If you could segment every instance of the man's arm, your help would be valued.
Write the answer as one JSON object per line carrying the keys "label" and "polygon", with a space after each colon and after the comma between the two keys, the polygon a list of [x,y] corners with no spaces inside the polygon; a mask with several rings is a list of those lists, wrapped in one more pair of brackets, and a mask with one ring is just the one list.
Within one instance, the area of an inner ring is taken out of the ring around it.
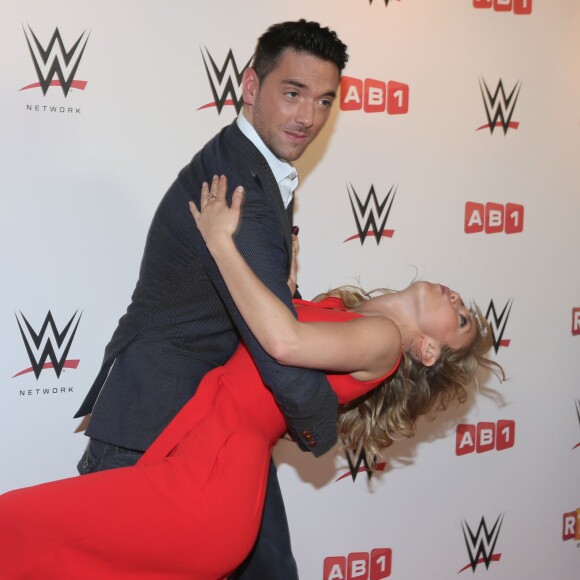
{"label": "man's arm", "polygon": [[[287,419],[291,434],[303,447],[319,455],[329,450],[336,441],[336,421],[337,399],[323,374],[315,371],[280,365],[267,355],[252,334],[237,309],[215,264],[205,246],[199,250],[203,265],[219,293],[254,360],[266,385],[272,390],[277,402]],[[289,268],[288,253],[281,231],[283,227],[273,210],[263,203],[264,192],[251,191],[247,192],[240,227],[235,237],[236,246],[250,267],[270,290],[294,313],[287,281]]]}
{"label": "man's arm", "polygon": [[[265,382],[272,391],[279,406],[287,419],[290,433],[303,448],[311,451],[318,456],[329,450],[336,442],[336,428],[337,398],[323,373],[278,364],[263,350],[246,325],[231,297],[215,263],[200,237],[199,252],[204,268],[218,291],[240,334],[251,354]],[[289,226],[281,220],[281,216],[268,194],[257,187],[247,186],[241,222],[235,237],[236,246],[250,267],[262,281],[295,315],[287,282],[290,265],[289,260],[289,250],[285,244],[283,230]]]}

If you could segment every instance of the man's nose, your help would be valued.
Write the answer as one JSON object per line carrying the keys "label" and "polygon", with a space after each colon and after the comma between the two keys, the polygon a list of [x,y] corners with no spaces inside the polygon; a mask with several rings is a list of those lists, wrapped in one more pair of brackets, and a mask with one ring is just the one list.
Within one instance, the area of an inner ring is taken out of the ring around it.
{"label": "man's nose", "polygon": [[314,103],[309,101],[305,101],[300,104],[297,113],[296,118],[296,122],[305,127],[312,127],[314,120]]}

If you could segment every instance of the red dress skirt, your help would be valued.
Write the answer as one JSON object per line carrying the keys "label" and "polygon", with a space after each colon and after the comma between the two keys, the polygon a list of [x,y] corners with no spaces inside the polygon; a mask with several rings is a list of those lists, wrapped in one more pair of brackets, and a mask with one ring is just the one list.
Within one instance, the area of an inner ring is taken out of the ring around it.
{"label": "red dress skirt", "polygon": [[[0,496],[0,578],[46,580],[160,579],[214,580],[225,577],[239,566],[254,545],[261,519],[272,447],[286,431],[284,418],[244,347],[240,346],[228,363],[205,376],[196,393],[161,434],[135,466],[81,476],[12,491]],[[338,299],[327,299],[319,303],[295,301],[300,320],[344,322],[358,316],[346,311]],[[329,381],[343,403],[360,396],[382,382],[388,375],[371,382],[360,382],[345,374],[329,376]]]}

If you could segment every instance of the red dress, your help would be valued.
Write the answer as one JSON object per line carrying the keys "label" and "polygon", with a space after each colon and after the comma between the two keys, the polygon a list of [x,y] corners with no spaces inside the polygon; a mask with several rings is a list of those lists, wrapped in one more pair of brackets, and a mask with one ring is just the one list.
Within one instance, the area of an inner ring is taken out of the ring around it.
{"label": "red dress", "polygon": [[[12,491],[0,497],[0,578],[5,579],[63,580],[72,579],[159,579],[216,580],[236,569],[253,547],[260,523],[272,447],[286,431],[284,419],[269,390],[265,388],[247,351],[241,346],[226,365],[208,373],[201,383],[195,396],[178,414],[134,467],[116,469]],[[340,300],[332,298],[319,303],[295,301],[301,321],[347,321],[359,316],[344,310]],[[370,382],[360,382],[345,374],[328,377],[341,402],[346,402],[364,394],[387,377]]]}

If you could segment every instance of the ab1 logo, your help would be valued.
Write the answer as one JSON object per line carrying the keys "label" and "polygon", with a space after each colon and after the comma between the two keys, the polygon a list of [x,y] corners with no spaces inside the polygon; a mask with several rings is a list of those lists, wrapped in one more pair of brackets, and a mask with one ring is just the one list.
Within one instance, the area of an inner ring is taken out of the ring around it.
{"label": "ab1 logo", "polygon": [[513,9],[513,13],[519,15],[526,15],[532,13],[532,0],[473,0],[473,7],[479,9],[488,9],[493,7],[494,10],[498,12],[511,12]]}
{"label": "ab1 logo", "polygon": [[485,232],[487,234],[492,234],[504,232],[508,234],[522,233],[524,225],[524,209],[523,205],[511,203],[505,205],[491,202],[485,204],[473,202],[467,202],[465,208],[464,231],[468,234]]}
{"label": "ab1 logo", "polygon": [[340,97],[340,108],[344,111],[350,111],[363,110],[367,113],[379,113],[386,112],[391,115],[407,114],[409,106],[409,85],[394,81],[385,82],[368,78],[363,80],[352,77],[343,76],[341,80]]}
{"label": "ab1 logo", "polygon": [[564,541],[573,540],[580,541],[580,509],[577,509],[574,511],[563,514],[563,525],[562,540]]}
{"label": "ab1 logo", "polygon": [[390,576],[392,568],[392,549],[388,548],[382,549],[374,549],[370,553],[364,552],[351,553],[346,557],[328,557],[324,559],[323,580],[381,580]]}
{"label": "ab1 logo", "polygon": [[574,307],[576,308],[572,308],[572,334],[573,336],[580,335],[580,308],[578,307]]}
{"label": "ab1 logo", "polygon": [[478,453],[482,453],[493,450],[501,451],[513,447],[515,443],[515,421],[511,420],[499,420],[496,424],[492,422],[480,422],[476,425],[468,424],[461,424],[457,426],[456,435],[456,455],[459,456],[469,454],[474,452]]}

